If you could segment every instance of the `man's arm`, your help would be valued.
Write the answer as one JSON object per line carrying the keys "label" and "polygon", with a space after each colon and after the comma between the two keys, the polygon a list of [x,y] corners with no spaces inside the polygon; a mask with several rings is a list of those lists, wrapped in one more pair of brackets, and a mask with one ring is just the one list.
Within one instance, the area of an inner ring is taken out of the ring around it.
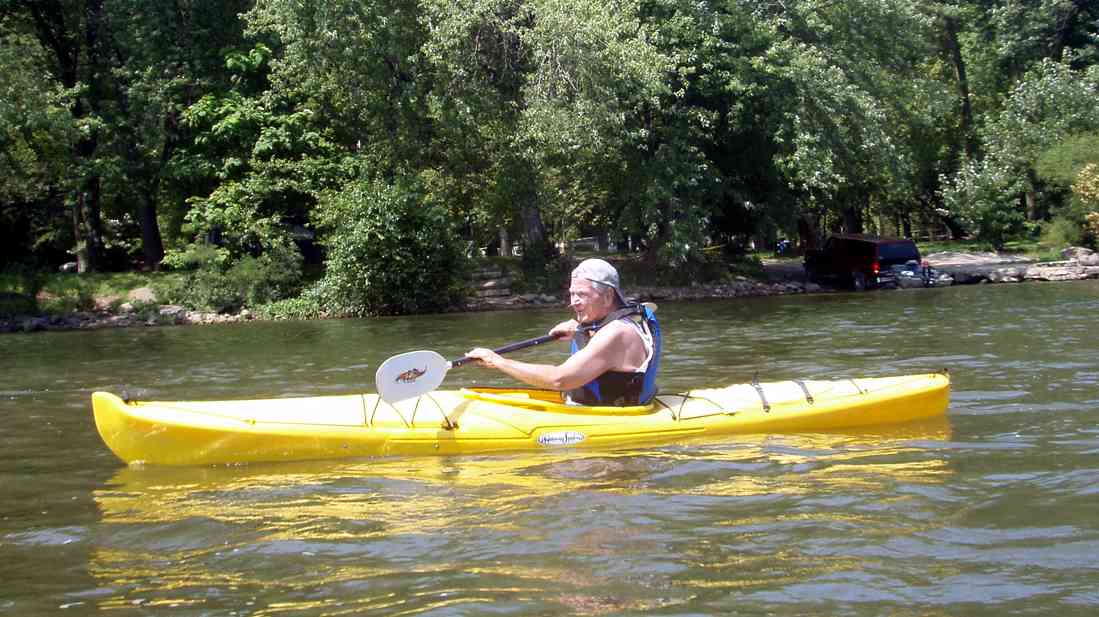
{"label": "man's arm", "polygon": [[559,365],[537,364],[521,362],[505,358],[485,348],[477,348],[470,351],[465,355],[478,359],[480,365],[499,370],[520,381],[536,387],[562,391],[570,390],[583,386],[609,370],[616,368],[621,362],[624,351],[623,334],[627,334],[628,330],[613,328],[605,328],[592,337],[588,345]]}

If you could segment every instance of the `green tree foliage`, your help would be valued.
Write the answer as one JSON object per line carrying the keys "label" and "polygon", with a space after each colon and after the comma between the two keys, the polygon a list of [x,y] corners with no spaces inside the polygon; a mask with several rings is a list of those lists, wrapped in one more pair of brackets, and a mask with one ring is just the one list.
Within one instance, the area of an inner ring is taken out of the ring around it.
{"label": "green tree foliage", "polygon": [[1099,65],[1084,71],[1073,70],[1067,63],[1044,60],[1028,73],[1010,93],[1001,110],[989,118],[981,132],[984,154],[982,158],[966,162],[955,176],[945,183],[944,197],[947,207],[976,232],[977,237],[998,246],[1021,230],[1024,222],[1041,210],[1056,209],[1054,205],[1039,202],[1043,197],[1037,194],[1043,187],[1038,176],[1038,164],[1043,154],[1075,134],[1099,129],[1099,106],[1095,102],[1099,96]]}
{"label": "green tree foliage", "polygon": [[319,286],[319,295],[327,312],[340,315],[388,315],[442,310],[461,301],[464,290],[464,256],[445,207],[426,199],[419,182],[410,178],[402,178],[391,184],[383,180],[359,179],[328,195],[320,204],[321,223],[326,230],[327,268]]}
{"label": "green tree foliage", "polygon": [[[415,261],[371,252],[360,238],[375,232],[416,244],[418,235],[480,248],[502,233],[521,244],[535,279],[559,242],[586,235],[633,242],[646,250],[646,269],[694,278],[719,275],[704,249],[718,243],[734,254],[749,243],[804,229],[803,241],[834,230],[913,232],[914,226],[946,224],[999,245],[1052,216],[1083,229],[1088,211],[1073,187],[1082,168],[1073,139],[1099,131],[1095,100],[1099,4],[1077,0],[786,0],[695,2],[684,0],[444,0],[400,1],[192,0],[152,4],[129,0],[0,0],[0,172],[0,216],[13,245],[48,263],[77,246],[101,266],[110,250],[156,264],[161,243],[169,249],[166,263],[183,268],[196,247],[211,245],[216,264],[199,270],[248,278],[315,239],[328,250],[326,285],[342,312],[387,313],[441,306],[424,297],[398,303],[378,289],[414,290],[406,281],[356,283],[355,267],[377,282],[386,268],[416,269]],[[403,230],[378,207],[353,209],[344,193],[392,206],[430,229]],[[231,304],[281,296],[233,291]],[[293,315],[319,308],[311,302],[284,308]]]}
{"label": "green tree foliage", "polygon": [[24,261],[37,255],[59,255],[72,246],[72,237],[63,201],[55,194],[70,181],[68,162],[77,137],[77,128],[70,111],[72,93],[56,83],[43,84],[37,77],[48,71],[49,56],[34,37],[12,29],[0,21],[0,157],[0,263]]}

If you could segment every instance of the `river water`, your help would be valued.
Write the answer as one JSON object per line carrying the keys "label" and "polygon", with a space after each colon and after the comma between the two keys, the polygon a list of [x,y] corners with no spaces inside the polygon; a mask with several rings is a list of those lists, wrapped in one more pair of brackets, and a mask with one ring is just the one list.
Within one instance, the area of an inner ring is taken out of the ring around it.
{"label": "river water", "polygon": [[[0,338],[0,614],[87,614],[108,609],[139,615],[532,615],[581,614],[1096,615],[1099,602],[1099,281],[989,286],[664,304],[659,310],[666,336],[663,391],[747,381],[889,375],[949,369],[955,381],[948,421],[851,435],[788,435],[733,438],[624,451],[444,458],[400,458],[182,469],[124,468],[97,438],[88,397],[94,389],[124,390],[136,398],[189,399],[336,394],[371,389],[374,368],[391,354],[426,347],[453,358],[474,345],[494,346],[538,335],[564,316],[561,311],[453,315],[390,319],[40,333]],[[509,383],[481,369],[465,368],[449,373],[447,386]],[[541,348],[516,354],[527,359],[560,360],[563,350]]]}

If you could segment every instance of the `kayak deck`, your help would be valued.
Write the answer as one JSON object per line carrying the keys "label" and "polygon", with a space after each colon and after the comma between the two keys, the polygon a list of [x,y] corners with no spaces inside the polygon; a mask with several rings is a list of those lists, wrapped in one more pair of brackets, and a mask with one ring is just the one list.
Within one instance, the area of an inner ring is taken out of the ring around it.
{"label": "kayak deck", "polygon": [[252,400],[152,402],[126,401],[110,393],[96,392],[92,397],[96,426],[106,445],[128,464],[187,465],[323,459],[391,455],[448,455],[533,450],[556,447],[607,448],[670,442],[688,437],[756,433],[826,432],[905,422],[944,415],[948,404],[950,382],[945,372],[894,377],[824,381],[794,381],[738,385],[657,396],[652,405],[629,407],[595,407],[566,405],[557,392],[522,389],[477,389],[436,392],[390,405],[374,394]]}

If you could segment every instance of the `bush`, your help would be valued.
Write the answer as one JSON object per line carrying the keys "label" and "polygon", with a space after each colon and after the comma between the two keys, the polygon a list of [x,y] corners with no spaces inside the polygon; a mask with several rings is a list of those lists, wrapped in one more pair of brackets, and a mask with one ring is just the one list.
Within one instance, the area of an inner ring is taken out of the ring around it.
{"label": "bush", "polygon": [[1069,246],[1078,246],[1084,242],[1084,230],[1078,221],[1064,216],[1058,216],[1042,227],[1041,236],[1041,245],[1053,248],[1061,248]]}
{"label": "bush", "polygon": [[996,250],[1001,249],[1008,240],[1017,236],[1023,231],[1026,218],[1018,200],[1025,188],[1016,177],[986,162],[964,164],[953,179],[944,179],[943,199],[950,212],[963,222],[979,241],[988,243]]}
{"label": "bush", "polygon": [[1075,197],[1081,205],[1084,212],[1084,241],[1094,247],[1099,243],[1099,166],[1093,163],[1085,166],[1078,175],[1077,180],[1072,187]]}
{"label": "bush", "polygon": [[91,311],[96,308],[94,282],[85,275],[71,274],[61,274],[46,281],[42,288],[43,296],[41,307],[44,312],[57,314],[81,311]]}
{"label": "bush", "polygon": [[12,317],[37,314],[38,308],[34,298],[18,293],[0,291],[0,318],[8,318]]}
{"label": "bush", "polygon": [[321,301],[315,290],[308,290],[300,296],[276,301],[258,306],[255,310],[258,318],[270,320],[305,320],[321,318],[326,315]]}
{"label": "bush", "polygon": [[283,244],[275,244],[258,257],[246,256],[228,265],[223,252],[213,247],[198,245],[182,253],[175,265],[196,268],[167,288],[166,297],[171,301],[196,309],[220,312],[234,312],[246,306],[255,307],[290,297],[297,292],[302,280],[302,257],[295,247]]}
{"label": "bush", "polygon": [[443,206],[426,200],[417,180],[407,180],[392,184],[369,180],[359,180],[321,201],[321,217],[327,233],[324,241],[328,255],[325,274],[317,289],[332,312],[347,315],[384,315],[427,312],[445,309],[462,301],[465,293],[465,259],[459,239]]}

